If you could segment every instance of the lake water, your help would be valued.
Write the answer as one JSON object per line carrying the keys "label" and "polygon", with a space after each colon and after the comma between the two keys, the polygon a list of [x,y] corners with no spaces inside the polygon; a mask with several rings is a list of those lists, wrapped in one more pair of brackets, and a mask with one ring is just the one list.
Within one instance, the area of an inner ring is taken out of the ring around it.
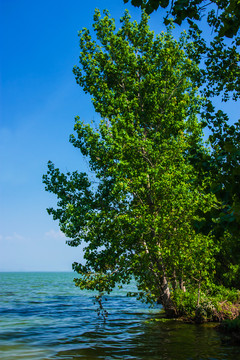
{"label": "lake water", "polygon": [[96,312],[96,306],[93,302],[93,294],[77,289],[73,283],[74,273],[0,273],[0,360],[30,359],[39,360],[66,360],[75,359],[88,360],[103,359],[107,360],[114,359],[184,360],[188,359],[235,360],[240,359],[240,348],[236,346],[231,346],[224,342],[224,338],[214,330],[213,324],[201,325],[189,325],[174,321],[163,321],[159,308],[152,309],[133,298],[125,297],[128,291],[133,290],[134,283],[123,289],[114,291],[107,299],[105,306],[110,314],[105,324]]}

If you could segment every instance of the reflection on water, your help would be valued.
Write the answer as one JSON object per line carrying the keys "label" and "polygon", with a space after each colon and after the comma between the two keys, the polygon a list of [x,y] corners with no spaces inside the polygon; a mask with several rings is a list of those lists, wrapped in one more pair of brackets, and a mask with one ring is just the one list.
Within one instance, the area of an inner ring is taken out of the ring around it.
{"label": "reflection on water", "polygon": [[128,288],[117,290],[110,296],[105,304],[110,314],[106,323],[97,317],[92,294],[77,290],[72,282],[73,274],[69,273],[0,273],[0,286],[1,290],[0,305],[0,359],[5,360],[30,359],[34,360],[73,359],[91,360],[96,359],[147,359],[172,360],[199,359],[236,360],[240,359],[240,348],[223,344],[220,336],[214,329],[212,324],[198,326],[185,324],[175,321],[164,321],[161,316],[159,308],[151,309],[134,298],[126,298],[126,292],[133,291],[134,284],[129,285]]}
{"label": "reflection on water", "polygon": [[70,346],[71,350],[59,351],[55,356],[49,357],[52,359],[111,359],[163,359],[169,360],[202,359],[240,359],[239,347],[225,347],[221,345],[221,341],[218,335],[214,329],[208,326],[200,326],[181,324],[173,321],[166,323],[150,321],[149,323],[140,324],[134,327],[123,324],[119,325],[109,323],[98,328],[96,326],[95,332],[85,334]]}

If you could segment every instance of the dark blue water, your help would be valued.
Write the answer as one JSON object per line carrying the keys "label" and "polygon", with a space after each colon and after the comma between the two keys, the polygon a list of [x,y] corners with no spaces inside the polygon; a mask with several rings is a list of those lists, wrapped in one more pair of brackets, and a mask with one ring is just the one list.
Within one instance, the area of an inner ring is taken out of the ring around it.
{"label": "dark blue water", "polygon": [[73,283],[74,274],[70,273],[0,273],[0,360],[30,359],[47,360],[54,359],[85,359],[89,360],[98,359],[149,359],[170,360],[201,359],[236,360],[240,359],[240,348],[228,345],[221,336],[215,330],[212,324],[198,326],[185,324],[175,321],[167,321],[163,319],[159,308],[152,309],[133,298],[126,297],[127,292],[134,290],[134,283],[121,290],[116,289],[104,304],[109,313],[108,320],[104,323],[102,318],[97,316],[96,307],[93,302],[94,294],[78,290]]}

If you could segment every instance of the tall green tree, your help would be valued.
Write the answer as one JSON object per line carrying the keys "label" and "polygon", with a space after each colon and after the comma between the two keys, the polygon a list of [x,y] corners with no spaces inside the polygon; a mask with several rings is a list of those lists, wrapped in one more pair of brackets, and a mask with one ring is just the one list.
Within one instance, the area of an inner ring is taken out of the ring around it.
{"label": "tall green tree", "polygon": [[[240,186],[240,177],[239,170],[240,166],[239,151],[239,119],[234,125],[230,112],[228,116],[212,106],[212,98],[217,97],[225,102],[240,99],[240,56],[239,52],[240,40],[239,34],[240,20],[240,1],[225,0],[205,2],[201,1],[190,1],[174,0],[169,5],[169,1],[149,0],[130,0],[134,6],[142,7],[149,14],[158,9],[165,15],[164,22],[168,24],[169,16],[173,18],[174,22],[181,25],[184,20],[188,20],[189,28],[189,34],[195,46],[193,52],[189,53],[189,57],[201,65],[201,76],[197,85],[201,88],[201,94],[207,99],[201,116],[212,133],[209,139],[211,147],[211,156],[194,155],[194,162],[198,161],[198,167],[202,167],[211,174],[213,180],[210,189],[216,195],[221,206],[211,212],[206,223],[206,229],[212,228],[217,243],[221,249],[217,257],[218,268],[217,275],[217,281],[227,286],[239,286],[240,280],[240,269],[239,265],[240,253],[239,233],[240,225],[240,196],[239,192]],[[212,35],[202,36],[203,23],[205,28],[208,24]],[[124,0],[125,4],[129,0]]]}
{"label": "tall green tree", "polygon": [[79,32],[80,44],[79,66],[75,66],[73,71],[77,82],[85,92],[91,94],[96,112],[100,114],[102,120],[96,130],[91,124],[84,124],[77,116],[75,124],[76,135],[71,135],[70,141],[86,157],[94,177],[92,181],[86,173],[76,172],[64,174],[50,162],[44,180],[46,190],[58,195],[58,208],[47,210],[59,222],[61,230],[67,235],[69,246],[78,246],[82,241],[86,244],[84,254],[85,264],[74,263],[73,267],[81,276],[75,283],[81,288],[110,292],[117,283],[129,282],[133,275],[136,280],[140,295],[149,301],[158,299],[169,313],[176,313],[171,296],[173,289],[179,288],[184,291],[185,287],[208,282],[214,269],[214,244],[211,235],[197,232],[194,226],[212,207],[215,201],[214,195],[205,191],[209,185],[207,175],[199,179],[199,173],[193,162],[193,153],[207,153],[202,144],[202,125],[197,118],[203,102],[196,87],[199,70],[197,64],[186,55],[195,47],[184,34],[177,42],[171,34],[171,29],[157,36],[148,28],[148,17],[144,12],[139,24],[131,20],[127,11],[121,19],[121,27],[117,31],[114,21],[106,10],[103,17],[96,9],[93,26],[98,41],[93,40],[87,28]]}

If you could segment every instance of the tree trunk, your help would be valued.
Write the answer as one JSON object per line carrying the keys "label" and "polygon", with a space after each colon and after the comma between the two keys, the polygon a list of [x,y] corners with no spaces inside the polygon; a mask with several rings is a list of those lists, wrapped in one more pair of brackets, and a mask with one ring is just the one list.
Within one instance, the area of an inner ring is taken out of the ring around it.
{"label": "tree trunk", "polygon": [[[157,279],[158,285],[159,285],[160,295],[157,301],[158,303],[162,305],[168,317],[175,317],[176,315],[176,310],[171,299],[171,295],[169,287],[164,264],[162,257],[160,252],[158,255],[158,257],[149,253],[149,250],[147,245],[145,241],[143,243],[145,248],[146,254],[150,255],[149,256],[150,262],[150,268]],[[155,272],[154,269],[154,264],[156,264],[159,271]],[[155,235],[153,231],[153,236]]]}
{"label": "tree trunk", "polygon": [[172,285],[174,292],[176,290],[178,286],[176,274],[175,269],[173,273],[173,278]]}
{"label": "tree trunk", "polygon": [[198,284],[198,291],[197,306],[201,305],[200,304],[200,295],[201,283],[201,279],[200,277]]}
{"label": "tree trunk", "polygon": [[163,274],[160,281],[161,281],[161,292],[159,300],[159,304],[160,302],[162,304],[167,316],[170,317],[175,317],[176,315],[176,310],[173,304],[171,297],[171,293],[169,287],[167,278],[164,266],[162,260],[162,259],[160,256],[161,261],[161,265],[158,260],[158,266],[161,267],[161,271]]}
{"label": "tree trunk", "polygon": [[184,292],[186,292],[186,288],[184,284],[184,282],[182,278],[180,278],[179,281],[179,285],[180,289]]}

